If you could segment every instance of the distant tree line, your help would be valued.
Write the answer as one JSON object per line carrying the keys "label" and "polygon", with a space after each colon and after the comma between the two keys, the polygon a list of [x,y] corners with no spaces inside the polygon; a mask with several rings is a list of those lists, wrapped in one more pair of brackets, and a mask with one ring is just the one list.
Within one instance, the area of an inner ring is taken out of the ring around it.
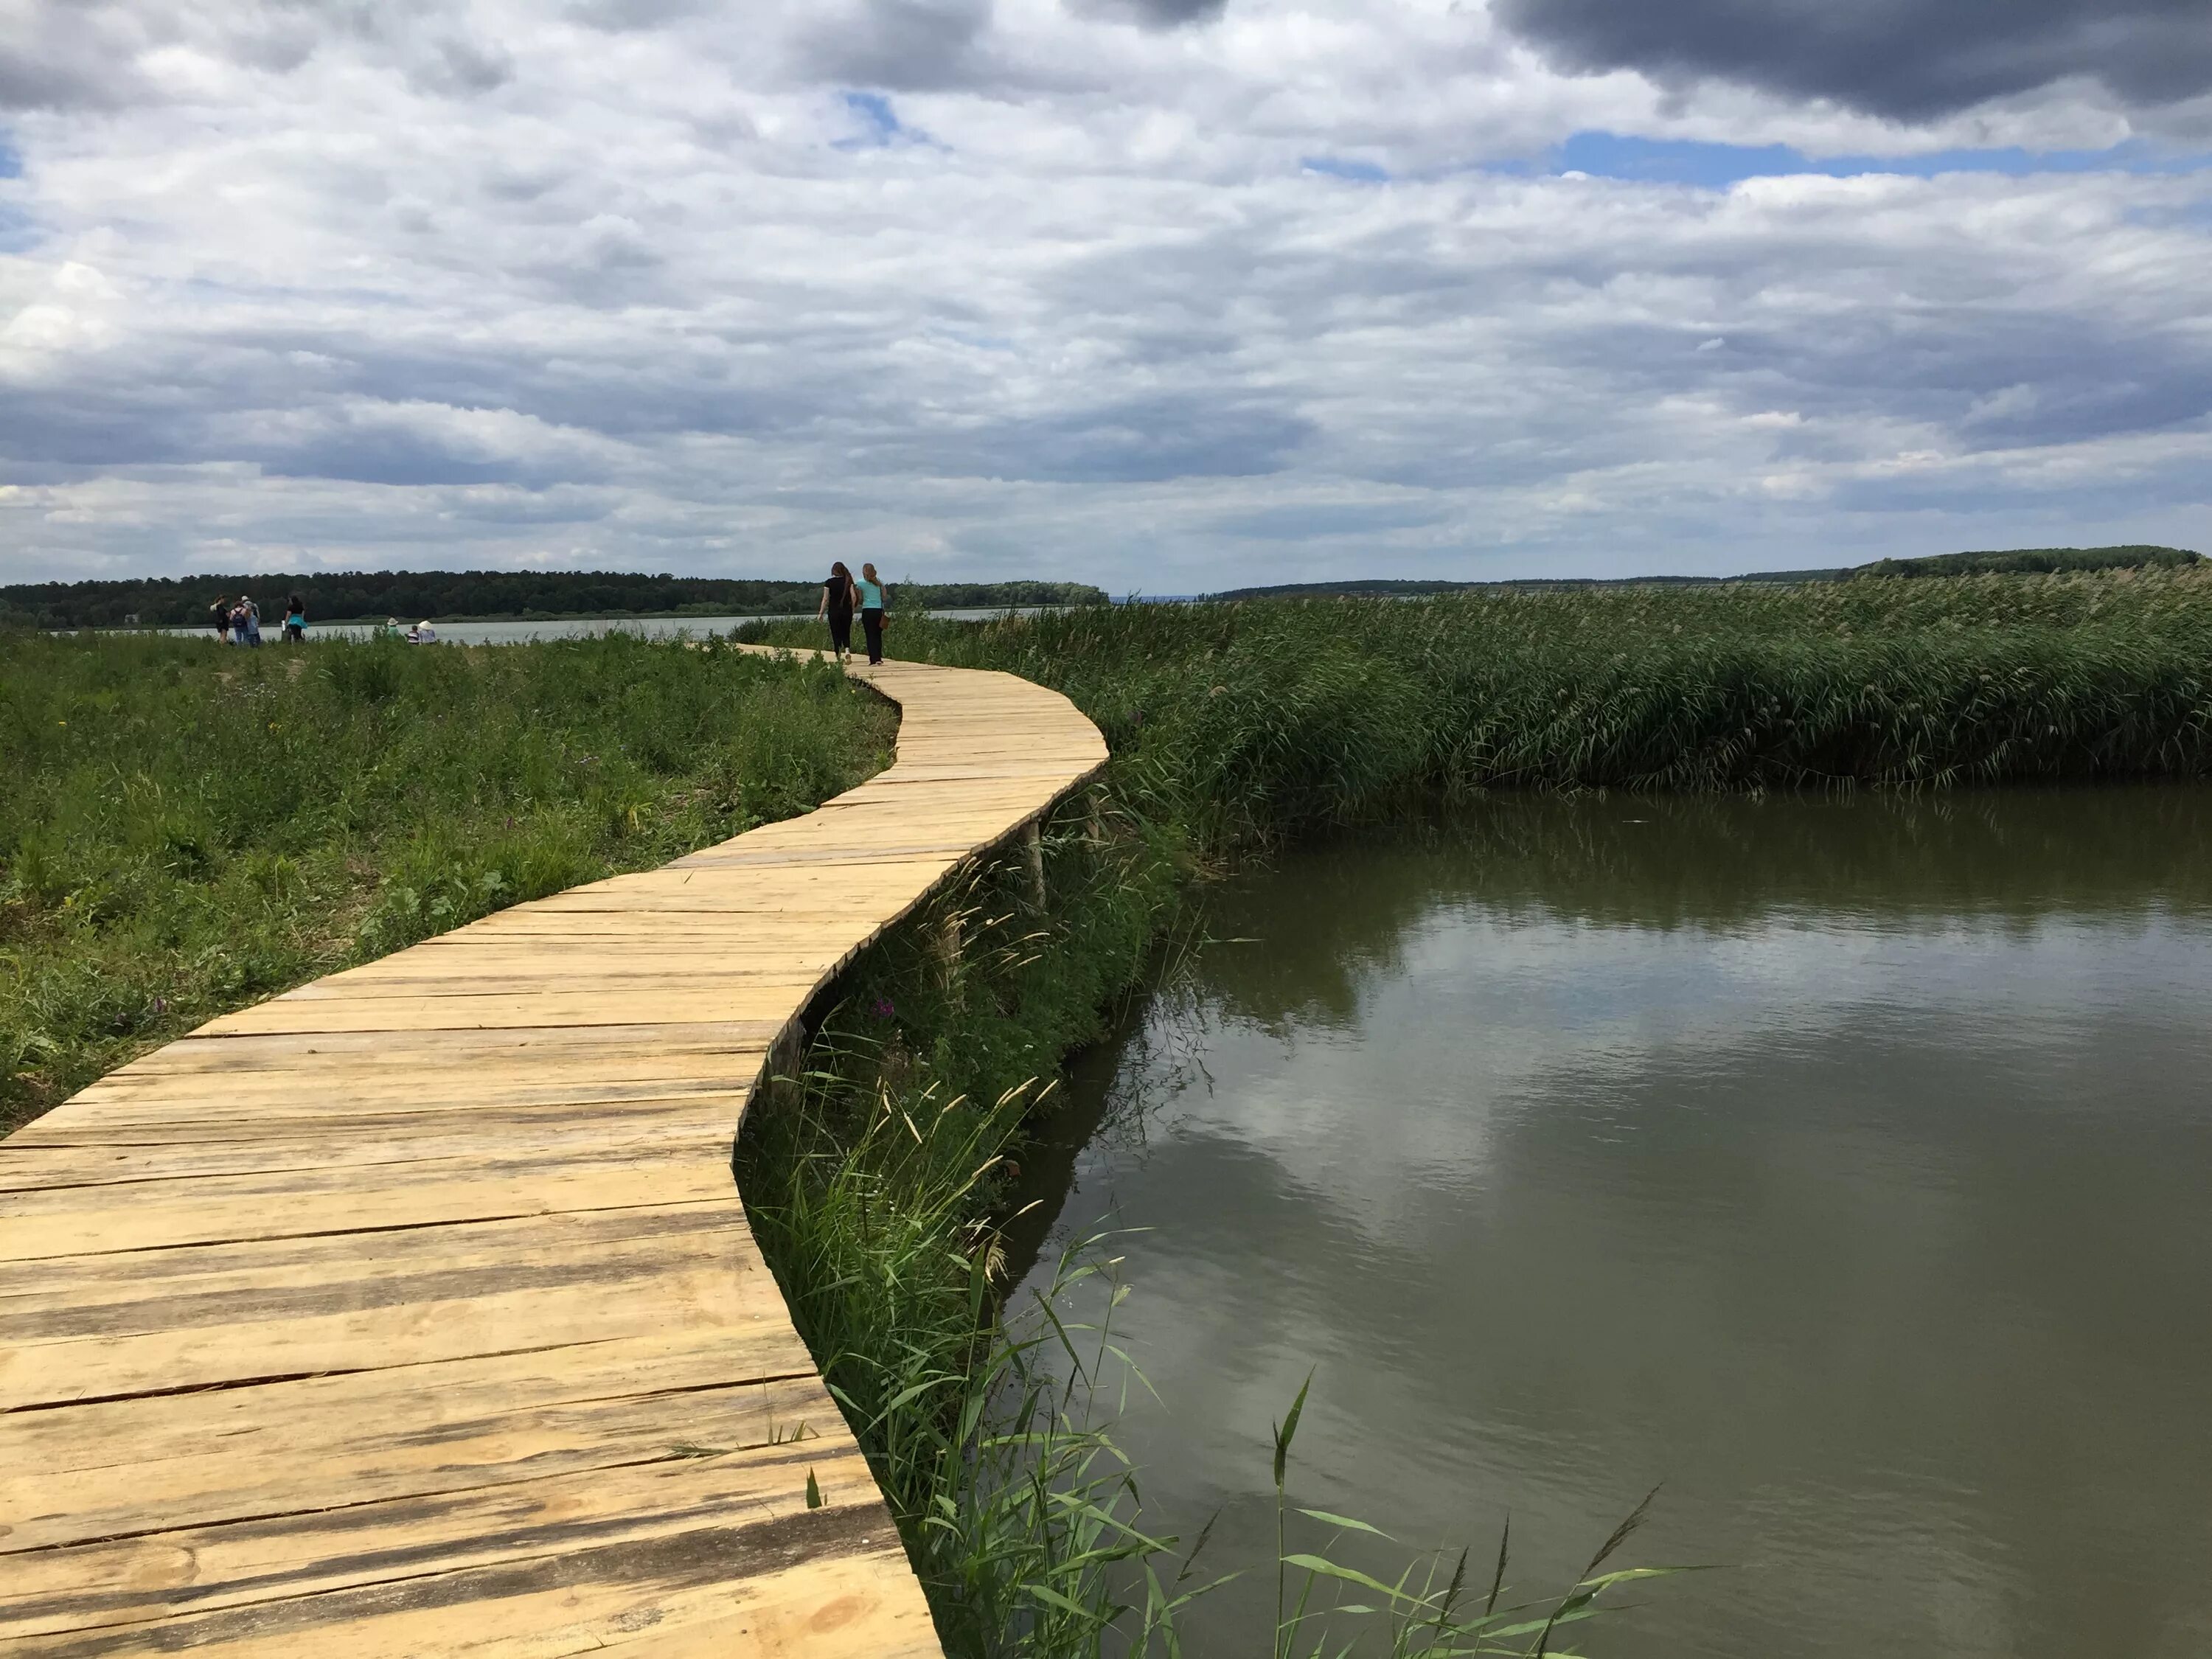
{"label": "distant tree line", "polygon": [[1229,601],[1258,599],[1373,597],[1412,598],[1497,589],[1562,590],[1625,586],[1709,586],[1725,582],[1794,582],[1832,580],[1846,573],[1836,568],[1803,571],[1755,573],[1730,577],[1656,574],[1614,578],[1521,578],[1475,581],[1405,579],[1364,579],[1237,588],[1207,595],[1209,599]]}
{"label": "distant tree line", "polygon": [[2130,568],[2185,566],[2201,562],[2203,556],[2196,551],[2153,545],[2124,545],[2084,549],[2063,548],[1970,552],[1911,558],[1884,559],[1842,573],[1848,578],[1941,576],[1990,573],[2056,573]]}
{"label": "distant tree line", "polygon": [[1584,588],[1630,586],[1689,586],[1731,582],[1816,582],[1887,576],[1931,577],[1993,573],[2056,573],[2130,568],[2187,566],[2202,562],[2204,556],[2195,551],[2151,545],[2128,545],[2085,549],[2065,548],[1972,552],[1879,561],[1856,567],[1750,573],[1730,577],[1645,575],[1615,578],[1527,578],[1480,581],[1403,579],[1361,579],[1237,588],[1206,596],[1219,600],[1287,598],[1412,597],[1493,588]]}
{"label": "distant tree line", "polygon": [[[0,586],[0,625],[59,629],[204,625],[215,604],[252,594],[266,616],[275,614],[292,593],[304,596],[310,622],[372,619],[501,620],[634,615],[806,614],[816,609],[821,581],[697,578],[600,572],[428,571],[225,574]],[[895,606],[936,609],[1103,604],[1109,596],[1090,585],[1046,581],[896,584],[891,596]]]}

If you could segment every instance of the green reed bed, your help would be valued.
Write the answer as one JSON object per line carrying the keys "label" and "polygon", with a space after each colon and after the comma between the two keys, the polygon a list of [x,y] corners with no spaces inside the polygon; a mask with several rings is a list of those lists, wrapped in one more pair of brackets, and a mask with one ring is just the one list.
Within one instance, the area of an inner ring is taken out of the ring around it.
{"label": "green reed bed", "polygon": [[623,870],[648,867],[765,820],[802,811],[878,769],[890,754],[896,716],[830,670],[617,635],[491,649],[337,641],[228,650],[207,639],[0,634],[0,1133],[132,1056],[221,1012],[521,901]]}
{"label": "green reed bed", "polygon": [[[1018,672],[1064,690],[1100,724],[1129,777],[1221,845],[1267,840],[1311,824],[1352,820],[1410,795],[1433,799],[1496,787],[1726,789],[1942,785],[2021,780],[2203,775],[2212,764],[2212,571],[2198,569],[1709,587],[1484,592],[1418,601],[1340,600],[1101,608],[978,625],[896,617],[889,637],[896,654]],[[762,634],[782,640],[811,636],[787,625]]]}

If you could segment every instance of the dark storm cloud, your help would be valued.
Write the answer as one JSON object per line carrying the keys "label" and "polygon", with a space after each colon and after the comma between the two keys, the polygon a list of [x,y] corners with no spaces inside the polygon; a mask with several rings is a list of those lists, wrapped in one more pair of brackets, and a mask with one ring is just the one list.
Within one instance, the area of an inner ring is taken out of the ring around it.
{"label": "dark storm cloud", "polygon": [[1280,471],[1316,433],[1310,421],[1246,399],[1188,393],[1164,393],[1015,421],[994,422],[976,429],[915,439],[892,438],[863,448],[865,462],[883,470],[957,477],[1055,483],[1156,483],[1183,478],[1253,477]]}
{"label": "dark storm cloud", "polygon": [[939,89],[965,84],[977,77],[977,45],[991,22],[992,0],[860,0],[828,10],[799,40],[797,51],[805,72],[819,80],[898,90]]}
{"label": "dark storm cloud", "polygon": [[40,109],[100,108],[124,103],[137,83],[136,71],[122,60],[106,13],[99,9],[59,5],[33,5],[18,17],[17,26],[0,30],[0,112]]}
{"label": "dark storm cloud", "polygon": [[1442,522],[1449,514],[1433,502],[1374,501],[1370,502],[1314,503],[1268,507],[1218,516],[1208,526],[1222,534],[1251,540],[1297,542],[1428,526]]}
{"label": "dark storm cloud", "polygon": [[99,468],[125,461],[155,464],[201,459],[203,422],[197,410],[172,400],[168,408],[149,408],[147,400],[106,394],[100,389],[71,387],[45,394],[35,403],[23,398],[0,398],[0,483],[40,476],[46,468]]}
{"label": "dark storm cloud", "polygon": [[1123,21],[1153,28],[1170,28],[1214,21],[1224,12],[1227,0],[1071,0],[1072,9],[1079,15]]}
{"label": "dark storm cloud", "polygon": [[1499,0],[1498,15],[1563,67],[1586,70],[1635,70],[1667,82],[1715,76],[1788,96],[1827,99],[1869,113],[1905,120],[1933,118],[2073,76],[2093,76],[2123,100],[2139,106],[2170,103],[2212,90],[2212,12],[2199,0]]}

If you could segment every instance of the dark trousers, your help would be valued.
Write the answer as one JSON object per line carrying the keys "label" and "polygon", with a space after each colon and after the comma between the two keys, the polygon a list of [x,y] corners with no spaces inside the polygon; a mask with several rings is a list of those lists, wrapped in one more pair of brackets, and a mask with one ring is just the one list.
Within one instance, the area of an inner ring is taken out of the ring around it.
{"label": "dark trousers", "polygon": [[884,611],[876,608],[866,608],[860,613],[867,650],[868,659],[871,664],[880,664],[883,660],[883,637]]}
{"label": "dark trousers", "polygon": [[830,611],[826,613],[833,648],[839,653],[849,652],[852,617],[852,611]]}

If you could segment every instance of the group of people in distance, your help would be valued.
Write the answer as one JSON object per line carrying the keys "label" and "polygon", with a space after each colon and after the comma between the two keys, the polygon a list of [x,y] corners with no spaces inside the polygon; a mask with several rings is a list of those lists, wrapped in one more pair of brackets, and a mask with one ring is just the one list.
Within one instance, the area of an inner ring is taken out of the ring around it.
{"label": "group of people in distance", "polygon": [[[262,642],[259,609],[251,595],[243,595],[234,603],[217,599],[210,607],[210,621],[220,642],[258,647]],[[296,593],[289,598],[281,635],[287,642],[304,641],[306,623],[303,601]]]}
{"label": "group of people in distance", "polygon": [[397,618],[388,618],[383,631],[386,637],[400,639],[410,644],[429,644],[437,642],[437,633],[432,623],[425,618],[410,629],[403,629]]}
{"label": "group of people in distance", "polygon": [[854,578],[843,561],[836,561],[823,584],[823,594],[817,606],[817,619],[827,619],[833,647],[841,664],[848,659],[851,650],[851,626],[856,609],[860,616],[868,663],[878,665],[883,660],[883,631],[884,622],[884,591],[873,563],[864,562],[859,579]]}

